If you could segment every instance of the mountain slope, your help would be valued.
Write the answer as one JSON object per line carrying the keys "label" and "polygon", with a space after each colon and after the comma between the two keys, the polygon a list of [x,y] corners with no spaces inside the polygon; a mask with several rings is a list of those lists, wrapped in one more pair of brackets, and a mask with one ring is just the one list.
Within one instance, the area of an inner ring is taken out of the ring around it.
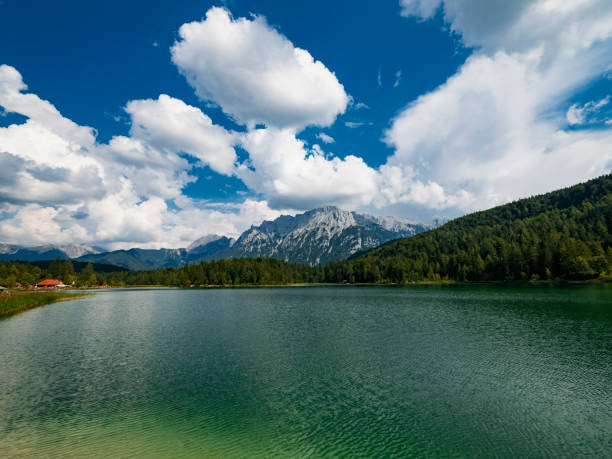
{"label": "mountain slope", "polygon": [[120,250],[96,254],[90,254],[77,258],[78,261],[82,261],[115,265],[132,270],[144,270],[183,266],[187,263],[199,261],[206,257],[210,257],[227,250],[232,246],[234,240],[226,237],[216,236],[206,236],[193,242],[188,248],[172,249],[143,249],[135,248],[127,250]]}
{"label": "mountain slope", "polygon": [[316,265],[335,260],[346,258],[356,252],[375,247],[390,240],[410,236],[429,229],[429,226],[413,222],[406,219],[390,217],[375,217],[342,210],[332,206],[315,209],[295,216],[282,216],[273,221],[267,221],[244,232],[230,250],[218,255],[223,258],[262,257],[268,258],[273,257],[293,263]]}
{"label": "mountain slope", "polygon": [[214,235],[201,238],[189,245],[186,250],[185,262],[189,263],[198,261],[224,253],[232,247],[237,240],[223,236]]}
{"label": "mountain slope", "polygon": [[134,248],[127,250],[120,250],[95,254],[86,255],[76,259],[77,261],[108,264],[118,266],[132,270],[143,270],[182,266],[185,262],[184,260],[186,249],[144,249]]}
{"label": "mountain slope", "polygon": [[9,260],[32,261],[51,260],[59,257],[60,259],[75,258],[88,254],[95,254],[100,251],[88,246],[75,244],[61,245],[47,245],[32,247],[26,247],[18,245],[0,244],[0,260]]}
{"label": "mountain slope", "polygon": [[612,270],[612,175],[608,175],[568,188],[515,202],[453,220],[439,228],[411,238],[391,242],[349,261],[333,264],[325,268],[328,281],[399,282],[446,278],[460,280],[495,280],[560,278],[565,279],[582,279],[591,278]]}

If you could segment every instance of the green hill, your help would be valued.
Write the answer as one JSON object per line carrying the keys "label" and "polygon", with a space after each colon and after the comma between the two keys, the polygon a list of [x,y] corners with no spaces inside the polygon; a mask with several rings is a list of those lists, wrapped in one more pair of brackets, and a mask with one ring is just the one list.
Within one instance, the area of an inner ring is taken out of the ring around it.
{"label": "green hill", "polygon": [[612,270],[612,175],[606,175],[582,184],[518,201],[456,219],[436,229],[405,239],[393,241],[351,260],[329,264],[326,268],[326,280],[332,282],[403,282],[446,279],[476,281],[500,280],[561,279],[587,279],[610,274]]}

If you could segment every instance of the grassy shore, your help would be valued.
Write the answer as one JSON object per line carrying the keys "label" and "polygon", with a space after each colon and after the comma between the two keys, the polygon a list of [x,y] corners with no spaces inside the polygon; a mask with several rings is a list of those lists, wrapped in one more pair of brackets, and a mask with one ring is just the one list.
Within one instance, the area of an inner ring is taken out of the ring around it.
{"label": "grassy shore", "polygon": [[0,316],[7,316],[29,309],[56,302],[77,299],[86,295],[82,293],[72,293],[62,292],[45,291],[41,292],[22,292],[0,293]]}

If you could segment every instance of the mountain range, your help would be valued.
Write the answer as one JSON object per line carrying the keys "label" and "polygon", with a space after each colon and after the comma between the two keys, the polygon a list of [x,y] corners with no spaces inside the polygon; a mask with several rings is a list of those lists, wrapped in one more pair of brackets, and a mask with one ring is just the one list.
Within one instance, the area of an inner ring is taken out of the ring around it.
{"label": "mountain range", "polygon": [[312,265],[324,264],[331,261],[344,259],[356,253],[374,248],[391,240],[409,237],[437,226],[438,222],[423,224],[403,218],[370,216],[329,206],[311,210],[295,216],[284,215],[272,221],[265,221],[260,225],[251,227],[235,239],[217,235],[208,235],[198,239],[185,248],[173,249],[144,249],[136,248],[106,252],[98,248],[80,245],[25,247],[14,245],[0,244],[0,260],[13,260],[32,261],[69,258],[80,261],[109,264],[132,270],[143,270],[182,266],[186,264],[201,261],[249,257],[277,258],[288,262]]}
{"label": "mountain range", "polygon": [[100,253],[102,249],[90,247],[90,246],[76,244],[60,245],[46,245],[31,247],[26,247],[18,245],[0,243],[0,260],[38,261],[55,259],[56,258],[65,259],[69,258],[74,259],[86,255]]}
{"label": "mountain range", "polygon": [[308,211],[295,216],[282,216],[273,221],[265,221],[261,225],[252,227],[243,233],[229,250],[223,254],[222,258],[261,257],[267,258],[271,257],[294,263],[313,265],[324,264],[330,261],[344,259],[357,252],[374,248],[390,240],[408,237],[429,229],[429,225],[420,224],[407,219],[392,217],[378,217],[342,210],[336,207],[330,206]]}
{"label": "mountain range", "polygon": [[[234,239],[216,235],[209,235],[195,241],[186,248],[172,249],[163,248],[159,249],[146,249],[134,248],[126,250],[119,250],[94,254],[87,254],[77,258],[77,261],[84,261],[96,263],[110,264],[132,270],[144,270],[175,267],[179,267],[189,263],[216,258],[222,258],[221,254],[225,253],[235,243]],[[205,241],[200,243],[197,241]]]}

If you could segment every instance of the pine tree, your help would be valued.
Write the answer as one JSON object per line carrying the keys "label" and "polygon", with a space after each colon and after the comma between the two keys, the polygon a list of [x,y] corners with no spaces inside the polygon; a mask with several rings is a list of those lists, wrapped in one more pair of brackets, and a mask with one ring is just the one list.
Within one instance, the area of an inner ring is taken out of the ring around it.
{"label": "pine tree", "polygon": [[75,275],[72,261],[69,259],[67,259],[62,263],[61,278],[65,285],[69,285],[73,283]]}
{"label": "pine tree", "polygon": [[57,279],[61,278],[62,274],[62,263],[59,257],[58,257],[52,261],[49,266],[48,273],[49,277],[56,279]]}
{"label": "pine tree", "polygon": [[80,275],[80,284],[88,286],[94,286],[98,284],[97,276],[94,271],[92,263],[90,261],[83,269]]}

